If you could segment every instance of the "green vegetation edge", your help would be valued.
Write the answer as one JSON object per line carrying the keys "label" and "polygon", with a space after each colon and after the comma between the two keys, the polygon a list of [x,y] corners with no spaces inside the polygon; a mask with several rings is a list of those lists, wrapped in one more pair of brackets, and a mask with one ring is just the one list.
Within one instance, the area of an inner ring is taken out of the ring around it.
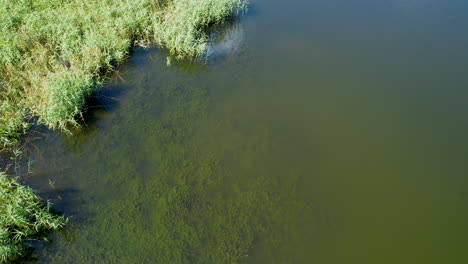
{"label": "green vegetation edge", "polygon": [[[155,43],[170,50],[171,54],[179,58],[198,58],[204,56],[208,39],[206,31],[210,25],[219,23],[245,9],[248,0],[108,0],[104,1],[86,0],[0,0],[0,75],[0,149],[14,147],[27,130],[32,117],[36,117],[38,122],[51,128],[67,131],[70,126],[78,126],[77,119],[81,114],[87,98],[93,90],[102,86],[113,66],[124,61],[133,46]],[[44,204],[31,188],[22,185],[14,178],[0,171],[0,263],[11,261],[21,256],[28,241],[36,239],[45,231],[60,228],[65,224],[65,218],[52,213],[49,204]]]}
{"label": "green vegetation edge", "polygon": [[0,171],[0,263],[5,263],[22,256],[24,251],[27,247],[27,242],[33,240],[41,240],[41,236],[47,231],[59,228],[65,225],[66,219],[51,212],[50,204],[45,204],[34,192],[31,188],[21,185],[16,178],[9,176]]}
{"label": "green vegetation edge", "polygon": [[155,43],[169,49],[172,55],[182,58],[195,58],[203,56],[208,39],[205,31],[210,25],[219,23],[245,9],[248,0],[108,0],[104,1],[86,0],[0,0],[0,69],[0,147],[17,144],[19,137],[28,129],[28,118],[37,117],[39,122],[53,129],[67,130],[70,126],[78,126],[78,120],[86,100],[93,90],[102,86],[113,66],[125,60],[133,46]]}

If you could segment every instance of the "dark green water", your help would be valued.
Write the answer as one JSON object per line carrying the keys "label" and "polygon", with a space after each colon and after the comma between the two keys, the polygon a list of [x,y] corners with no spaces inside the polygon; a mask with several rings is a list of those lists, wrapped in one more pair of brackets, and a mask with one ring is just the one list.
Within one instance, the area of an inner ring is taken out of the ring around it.
{"label": "dark green water", "polygon": [[36,161],[29,182],[71,219],[69,227],[53,236],[53,244],[36,251],[40,263],[316,263],[324,264],[361,263],[468,263],[468,62],[468,1],[382,0],[346,0],[288,1],[254,0],[249,13],[224,29],[224,37],[218,37],[208,64],[166,62],[166,55],[157,49],[137,50],[120,72],[123,79],[114,76],[108,86],[89,104],[88,124],[85,130],[73,137],[49,131],[33,144],[31,157]]}

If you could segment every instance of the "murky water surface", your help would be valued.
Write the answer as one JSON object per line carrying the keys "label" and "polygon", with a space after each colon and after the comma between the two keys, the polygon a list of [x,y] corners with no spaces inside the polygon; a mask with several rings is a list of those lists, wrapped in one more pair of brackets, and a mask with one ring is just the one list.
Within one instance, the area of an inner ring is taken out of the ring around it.
{"label": "murky water surface", "polygon": [[317,263],[323,264],[373,263],[468,263],[468,37],[468,2],[427,0],[298,0],[288,1],[254,0],[249,13],[236,22],[226,26],[215,39],[208,64],[167,62],[167,54],[157,49],[137,50],[99,95],[89,103],[88,126],[75,137],[49,131],[31,146],[35,162],[29,182],[71,219],[68,228],[54,235],[52,244],[36,252],[40,263]]}

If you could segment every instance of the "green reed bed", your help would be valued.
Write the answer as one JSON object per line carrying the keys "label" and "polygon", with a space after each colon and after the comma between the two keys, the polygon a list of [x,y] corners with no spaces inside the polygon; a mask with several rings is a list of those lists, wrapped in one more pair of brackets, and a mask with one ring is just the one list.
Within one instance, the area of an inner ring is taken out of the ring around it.
{"label": "green reed bed", "polygon": [[244,8],[247,0],[66,0],[0,0],[0,146],[15,144],[17,139],[27,128],[27,119],[32,116],[37,117],[39,122],[51,128],[66,130],[71,125],[76,125],[87,98],[93,90],[105,83],[105,77],[115,64],[124,61],[131,47],[140,44],[156,43],[167,48],[177,57],[198,57],[203,56],[208,38],[205,31],[209,25],[221,22]]}
{"label": "green reed bed", "polygon": [[0,263],[10,261],[21,255],[26,246],[26,242],[32,240],[40,239],[42,234],[46,231],[56,229],[62,227],[65,222],[65,218],[55,215],[51,212],[49,204],[44,204],[36,194],[29,188],[18,183],[16,179],[0,172]]}

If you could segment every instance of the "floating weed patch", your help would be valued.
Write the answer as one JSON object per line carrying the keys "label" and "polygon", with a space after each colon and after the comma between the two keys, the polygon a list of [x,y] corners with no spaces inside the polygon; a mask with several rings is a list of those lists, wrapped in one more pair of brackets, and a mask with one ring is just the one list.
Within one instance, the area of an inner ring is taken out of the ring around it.
{"label": "floating weed patch", "polygon": [[59,228],[63,226],[65,222],[64,218],[53,214],[50,209],[50,204],[44,204],[34,192],[30,188],[20,185],[15,179],[0,172],[0,263],[4,263],[12,260],[21,255],[26,246],[27,241],[33,239],[40,239],[39,235],[45,231]]}

